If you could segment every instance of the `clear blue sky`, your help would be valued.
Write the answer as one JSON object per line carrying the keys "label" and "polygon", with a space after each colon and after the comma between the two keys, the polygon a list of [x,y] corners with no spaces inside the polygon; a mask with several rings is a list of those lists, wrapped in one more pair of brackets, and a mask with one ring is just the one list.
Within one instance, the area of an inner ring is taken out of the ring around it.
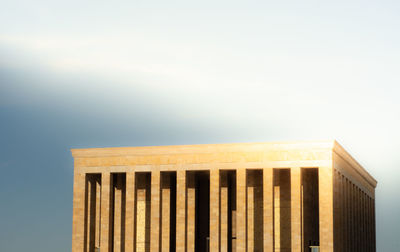
{"label": "clear blue sky", "polygon": [[400,112],[400,3],[396,1],[188,1],[32,1],[1,1],[0,21],[0,251],[10,252],[25,251],[53,252],[71,251],[73,161],[69,148],[271,141],[337,139],[379,182],[377,190],[377,232],[378,252],[395,252],[399,250],[400,202]]}

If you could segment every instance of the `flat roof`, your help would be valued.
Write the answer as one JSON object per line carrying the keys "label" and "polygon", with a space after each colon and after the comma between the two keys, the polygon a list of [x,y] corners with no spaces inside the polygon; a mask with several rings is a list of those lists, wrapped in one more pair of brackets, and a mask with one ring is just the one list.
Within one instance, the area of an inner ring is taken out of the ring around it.
{"label": "flat roof", "polygon": [[128,147],[87,148],[81,149],[71,149],[72,155],[75,158],[117,157],[118,156],[141,156],[164,155],[189,154],[225,153],[244,152],[265,152],[274,151],[297,150],[307,151],[318,150],[323,150],[335,152],[337,154],[345,160],[353,167],[366,179],[373,185],[376,186],[377,182],[339,143],[335,140],[325,140],[323,141],[305,141],[283,142],[246,143],[212,144],[182,145],[150,146]]}

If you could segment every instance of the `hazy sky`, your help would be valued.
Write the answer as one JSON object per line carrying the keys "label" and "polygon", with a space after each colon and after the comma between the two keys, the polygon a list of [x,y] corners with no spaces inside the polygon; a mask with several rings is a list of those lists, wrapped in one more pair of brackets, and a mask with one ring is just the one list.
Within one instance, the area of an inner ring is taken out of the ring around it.
{"label": "hazy sky", "polygon": [[379,181],[376,193],[378,252],[395,252],[399,250],[400,202],[400,74],[400,1],[388,1],[248,1],[75,1],[14,0],[1,2],[0,22],[0,251],[11,252],[21,251],[60,252],[71,251],[73,163],[69,148],[155,145],[336,139]]}

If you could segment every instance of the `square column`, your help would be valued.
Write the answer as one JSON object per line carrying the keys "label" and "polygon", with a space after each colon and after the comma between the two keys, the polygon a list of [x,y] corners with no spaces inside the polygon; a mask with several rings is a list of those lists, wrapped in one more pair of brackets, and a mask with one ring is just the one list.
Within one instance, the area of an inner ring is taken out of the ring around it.
{"label": "square column", "polygon": [[220,246],[220,171],[217,169],[211,169],[210,172],[210,252],[219,252]]}
{"label": "square column", "polygon": [[247,212],[246,209],[247,202],[246,195],[246,169],[237,169],[237,193],[236,204],[237,208],[236,217],[236,238],[237,236],[236,245],[236,252],[245,252],[247,247],[246,240],[247,240],[246,219]]}
{"label": "square column", "polygon": [[177,170],[177,182],[176,193],[177,191],[176,200],[176,252],[186,252],[186,171],[182,170]]}
{"label": "square column", "polygon": [[186,251],[189,252],[194,252],[195,250],[196,222],[196,188],[195,173],[190,171],[187,175],[186,194],[187,192],[186,198],[187,202],[186,203]]}
{"label": "square column", "polygon": [[135,241],[134,242],[135,235],[134,230],[135,222],[134,224],[135,208],[135,172],[127,172],[126,175],[126,202],[125,225],[125,251],[128,252],[132,252],[134,251],[134,247]]}
{"label": "square column", "polygon": [[253,252],[255,248],[254,239],[255,241],[255,234],[254,230],[255,224],[255,191],[256,189],[254,183],[254,179],[253,175],[250,170],[248,173],[247,171],[246,186],[246,209],[247,215],[246,213],[247,236],[246,234],[247,242],[247,250],[245,251]]}
{"label": "square column", "polygon": [[101,216],[100,217],[101,209],[101,174],[99,178],[96,182],[96,218],[95,223],[96,221],[95,240],[95,248],[99,248],[100,246],[100,236],[101,228],[100,224],[101,224],[100,220]]}
{"label": "square column", "polygon": [[110,251],[110,231],[109,233],[110,225],[110,186],[111,188],[110,179],[110,173],[104,172],[102,175],[101,197],[101,225],[100,246],[100,250],[106,252]]}
{"label": "square column", "polygon": [[85,216],[85,174],[77,173],[75,170],[74,175],[73,201],[73,224],[72,231],[73,229],[72,240],[72,252],[80,252],[84,250],[84,245],[85,235],[84,230]]}
{"label": "square column", "polygon": [[94,177],[89,175],[90,176],[86,176],[86,224],[85,222],[86,228],[85,247],[84,251],[92,251],[94,250],[95,242],[96,221],[96,185],[97,183]]}
{"label": "square column", "polygon": [[[223,252],[227,252],[229,247],[228,242],[229,230],[228,226],[229,220],[229,210],[230,212],[229,205],[229,190],[228,173],[224,171],[220,173],[220,238],[220,251]],[[230,243],[230,238],[229,241]]]}
{"label": "square column", "polygon": [[171,223],[172,222],[171,217],[173,218],[171,214],[173,210],[172,209],[171,199],[174,197],[172,193],[173,191],[172,187],[173,187],[172,175],[169,173],[161,173],[161,229],[160,227],[161,235],[161,252],[169,252],[172,245],[171,242],[171,232],[173,232],[172,228]]}
{"label": "square column", "polygon": [[135,239],[136,247],[136,252],[146,252],[150,251],[151,235],[151,181],[151,173],[145,172],[147,173],[137,173],[135,177],[136,177],[136,231],[135,229],[136,237],[136,241]]}
{"label": "square column", "polygon": [[153,252],[158,252],[160,247],[160,181],[160,171],[156,170],[151,172],[151,227],[150,231],[151,235],[150,242],[150,251]]}
{"label": "square column", "polygon": [[274,248],[273,239],[274,230],[273,229],[274,225],[273,224],[274,221],[273,216],[273,168],[267,168],[263,170],[263,239],[264,245],[263,243],[264,252],[273,252]]}
{"label": "square column", "polygon": [[294,167],[290,169],[291,195],[291,237],[292,241],[291,242],[292,252],[301,252],[302,240],[302,225],[301,202],[301,167]]}
{"label": "square column", "polygon": [[124,251],[124,239],[125,241],[124,234],[125,234],[124,227],[125,219],[124,221],[125,213],[125,205],[124,198],[125,194],[124,189],[124,177],[122,173],[112,174],[113,180],[113,191],[114,195],[113,200],[113,214],[114,218],[113,223],[114,223],[113,230],[113,252],[119,252]]}
{"label": "square column", "polygon": [[319,202],[320,236],[320,250],[324,252],[333,252],[333,232],[334,234],[333,225],[333,173],[332,166],[328,166],[324,167],[319,167]]}

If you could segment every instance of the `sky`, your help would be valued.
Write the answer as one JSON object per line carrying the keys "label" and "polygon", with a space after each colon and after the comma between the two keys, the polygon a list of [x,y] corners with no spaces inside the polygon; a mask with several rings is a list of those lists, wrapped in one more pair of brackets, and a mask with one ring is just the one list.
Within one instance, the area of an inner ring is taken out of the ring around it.
{"label": "sky", "polygon": [[284,141],[337,139],[378,181],[376,192],[377,252],[396,252],[400,246],[399,232],[400,222],[400,169],[400,98],[400,32],[400,1],[238,1],[210,0],[196,1],[54,1],[0,0],[0,173],[0,251],[14,252],[25,251],[71,251],[73,164],[70,148],[77,148],[217,143]]}

